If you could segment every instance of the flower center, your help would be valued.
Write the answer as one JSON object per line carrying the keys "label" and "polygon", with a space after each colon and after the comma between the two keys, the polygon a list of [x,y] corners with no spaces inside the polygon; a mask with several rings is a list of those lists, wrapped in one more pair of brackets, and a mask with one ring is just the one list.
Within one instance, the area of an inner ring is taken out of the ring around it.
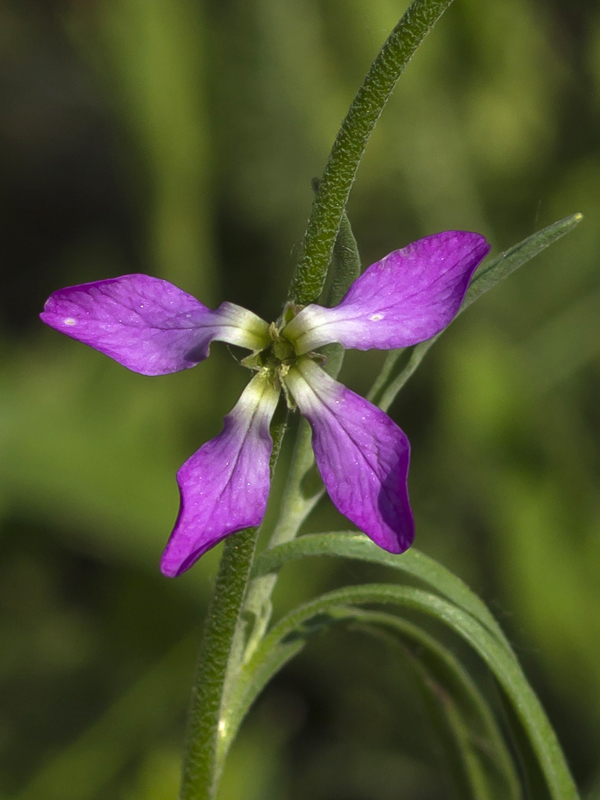
{"label": "flower center", "polygon": [[294,345],[286,338],[281,335],[280,329],[277,328],[276,323],[272,323],[269,327],[269,332],[272,339],[272,343],[269,348],[274,358],[282,364],[286,364],[290,365],[297,357]]}
{"label": "flower center", "polygon": [[[286,387],[284,379],[290,369],[300,357],[297,353],[294,343],[281,334],[282,330],[299,309],[290,306],[285,309],[281,319],[276,323],[271,323],[268,330],[271,341],[269,345],[261,350],[250,355],[242,360],[242,365],[250,369],[261,373],[269,379],[274,388],[283,391],[290,409],[295,409],[295,404]],[[317,354],[308,354],[309,357]]]}
{"label": "flower center", "polygon": [[285,374],[298,357],[295,350],[293,343],[281,335],[280,329],[276,323],[271,323],[268,330],[271,340],[270,344],[263,349],[243,359],[241,363],[248,368],[257,371],[271,372],[274,376],[280,373]]}

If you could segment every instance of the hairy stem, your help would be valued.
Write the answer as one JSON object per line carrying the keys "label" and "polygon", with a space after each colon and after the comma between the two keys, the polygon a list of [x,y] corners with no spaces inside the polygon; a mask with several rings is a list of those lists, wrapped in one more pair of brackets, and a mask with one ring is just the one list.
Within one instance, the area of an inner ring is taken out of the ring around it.
{"label": "hairy stem", "polygon": [[[322,291],[351,186],[370,135],[401,73],[425,36],[453,0],[414,0],[383,46],[353,102],[333,146],[322,180],[319,184],[304,242],[303,253],[291,283],[289,296],[297,304],[304,305],[317,300]],[[213,597],[207,617],[203,641],[192,693],[181,795],[181,800],[210,800],[214,797],[223,759],[219,752],[219,741],[222,735],[224,694],[236,679],[247,635],[241,617],[258,535],[258,529],[247,529],[226,540]],[[271,584],[260,587],[250,605],[264,606],[273,588]],[[285,427],[284,421],[274,432],[273,469]],[[307,499],[301,497],[299,470],[290,488],[300,496],[287,498],[306,506]],[[269,614],[263,612],[264,620],[255,632],[261,638]],[[282,540],[293,536],[295,532],[279,529]]]}
{"label": "hairy stem", "polygon": [[314,202],[304,241],[303,252],[290,287],[290,299],[297,304],[305,305],[316,301],[323,288],[334,244],[353,181],[370,136],[401,74],[414,53],[434,24],[453,0],[414,0],[388,38],[372,65],[352,104],[336,138]]}
{"label": "hairy stem", "polygon": [[214,593],[208,612],[203,641],[193,685],[188,724],[188,738],[181,793],[182,800],[209,800],[214,794],[216,752],[218,740],[222,693],[234,634],[255,550],[258,529],[252,528],[240,532],[225,541]]}
{"label": "hairy stem", "polygon": [[[234,643],[258,537],[259,528],[250,528],[239,532],[225,540],[214,592],[205,623],[204,634],[192,689],[180,800],[211,800],[215,795],[219,774],[217,767],[217,754],[221,728],[223,697],[226,682],[231,676],[232,663],[236,656]],[[274,470],[286,425],[285,417],[274,424],[272,430],[274,444],[271,459],[271,472]]]}

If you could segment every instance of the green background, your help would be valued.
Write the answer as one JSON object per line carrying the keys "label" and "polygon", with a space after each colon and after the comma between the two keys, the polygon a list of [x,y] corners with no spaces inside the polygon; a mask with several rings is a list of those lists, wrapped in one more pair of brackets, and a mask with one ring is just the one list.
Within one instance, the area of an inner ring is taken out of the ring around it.
{"label": "green background", "polygon": [[[225,299],[245,305],[270,321],[279,315],[311,206],[310,178],[321,173],[337,128],[373,57],[406,6],[392,0],[14,0],[0,6],[0,170],[2,291],[0,295],[0,514],[3,529],[0,565],[0,797],[18,800],[165,800],[176,796],[185,711],[202,618],[217,564],[218,547],[182,578],[169,581],[158,572],[159,557],[178,510],[175,469],[221,426],[248,377],[224,345],[215,344],[211,360],[185,373],[151,379],[131,373],[103,356],[44,327],[36,317],[49,293],[62,286],[139,271],[167,278],[213,307]],[[471,308],[439,342],[390,412],[414,445],[410,486],[417,523],[417,546],[460,574],[500,618],[550,715],[584,796],[600,799],[600,224],[600,6],[589,0],[457,0],[409,65],[372,138],[348,207],[365,266],[420,236],[451,228],[481,231],[497,253],[556,219],[580,210],[587,217],[578,229]],[[452,797],[451,786],[410,671],[377,642],[356,634],[338,632],[316,640],[266,691],[243,729],[224,778],[221,800],[386,800]],[[284,569],[276,595],[278,611],[329,587],[387,576],[373,567],[313,561]],[[353,390],[366,393],[383,358],[379,353],[348,354],[342,378]],[[324,499],[306,529],[314,531],[348,527]],[[465,653],[482,684],[492,685],[481,664]],[[278,481],[270,505],[277,511]]]}

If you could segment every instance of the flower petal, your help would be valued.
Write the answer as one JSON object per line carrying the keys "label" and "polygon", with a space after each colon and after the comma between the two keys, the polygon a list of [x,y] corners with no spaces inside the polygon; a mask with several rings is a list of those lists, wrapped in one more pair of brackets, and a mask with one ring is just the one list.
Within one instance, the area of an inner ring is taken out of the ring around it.
{"label": "flower petal", "polygon": [[337,342],[350,349],[390,349],[409,346],[430,338],[447,326],[458,312],[473,272],[488,252],[490,248],[484,237],[473,232],[448,231],[424,238],[390,254],[367,269],[352,285],[340,304],[332,309],[313,304],[306,307],[284,327],[282,334],[294,343],[298,354],[306,353],[328,343]]}
{"label": "flower petal", "polygon": [[269,426],[280,394],[260,373],[251,380],[233,410],[225,417],[223,430],[220,435],[203,445],[179,470],[177,476],[181,498],[179,515],[161,560],[161,570],[166,576],[175,577],[185,571],[203,554],[228,535],[247,527],[259,525],[265,513],[270,484],[269,463],[272,447]]}
{"label": "flower petal", "polygon": [[263,349],[270,341],[267,324],[253,313],[233,304],[224,303],[216,310],[209,309],[193,297],[169,282],[141,274],[134,274],[67,288],[52,293],[40,318],[50,326],[104,353],[135,372],[147,375],[167,374],[192,367],[208,356],[210,343],[216,339],[252,349]]}
{"label": "flower petal", "polygon": [[411,544],[414,537],[414,523],[408,497],[407,482],[410,448],[406,435],[384,412],[331,378],[309,358],[301,358],[285,377],[285,381],[301,412],[308,420],[312,429],[315,458],[329,495],[337,508],[383,549],[393,553],[404,552]]}

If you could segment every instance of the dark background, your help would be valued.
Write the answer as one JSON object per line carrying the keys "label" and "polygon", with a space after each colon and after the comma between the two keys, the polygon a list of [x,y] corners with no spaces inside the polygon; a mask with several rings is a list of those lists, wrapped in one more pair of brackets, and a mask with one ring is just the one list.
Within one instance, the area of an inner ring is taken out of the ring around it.
{"label": "dark background", "polygon": [[[223,345],[214,345],[211,360],[186,373],[151,379],[130,373],[99,354],[42,326],[37,317],[49,292],[66,285],[140,271],[169,279],[212,306],[228,298],[271,320],[279,314],[310,210],[310,178],[320,174],[339,124],[374,55],[406,6],[393,0],[15,0],[0,5],[0,334],[0,505],[2,540],[0,567],[0,796],[17,800],[168,800],[176,796],[185,710],[202,618],[218,560],[218,548],[181,579],[167,581],[158,571],[159,558],[177,512],[176,468],[208,438],[215,435],[247,378]],[[365,266],[421,235],[454,228],[483,232],[497,253],[552,221],[579,210],[587,217],[575,231],[469,310],[442,339],[391,411],[413,443],[411,493],[417,520],[417,546],[457,572],[488,602],[507,630],[555,725],[584,796],[600,799],[600,512],[598,443],[600,438],[600,5],[589,0],[456,0],[409,66],[369,145],[348,207]],[[431,800],[452,795],[423,707],[406,669],[374,640],[338,632],[315,641],[270,687],[245,725],[225,776],[221,798],[252,800]],[[336,584],[382,578],[373,567],[313,561],[285,569],[277,591],[278,610]],[[355,391],[366,392],[381,362],[380,353],[350,354],[342,377]],[[308,529],[345,526],[324,500]],[[473,658],[473,673],[489,680]]]}

